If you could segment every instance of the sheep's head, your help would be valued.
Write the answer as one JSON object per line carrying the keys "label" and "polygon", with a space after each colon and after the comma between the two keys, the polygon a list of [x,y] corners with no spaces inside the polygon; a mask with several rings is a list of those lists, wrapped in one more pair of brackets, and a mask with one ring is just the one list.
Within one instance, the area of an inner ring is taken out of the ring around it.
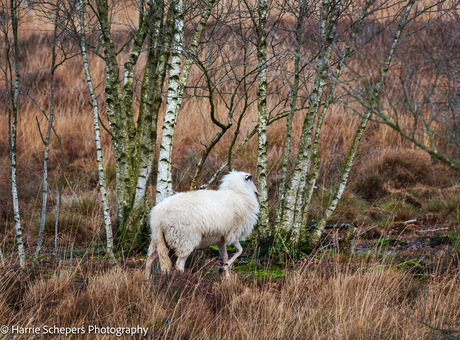
{"label": "sheep's head", "polygon": [[219,188],[220,190],[224,189],[228,189],[238,191],[249,192],[254,193],[257,198],[258,194],[258,191],[256,187],[253,182],[253,178],[251,174],[243,172],[237,171],[233,171],[223,177],[222,182]]}

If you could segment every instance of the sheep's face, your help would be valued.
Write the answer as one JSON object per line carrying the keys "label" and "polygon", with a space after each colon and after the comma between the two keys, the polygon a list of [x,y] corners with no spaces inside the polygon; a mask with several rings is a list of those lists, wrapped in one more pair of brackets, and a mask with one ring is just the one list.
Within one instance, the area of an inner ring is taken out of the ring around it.
{"label": "sheep's face", "polygon": [[222,178],[222,182],[219,189],[227,189],[245,192],[249,192],[253,193],[257,198],[258,194],[257,189],[253,182],[253,178],[251,174],[237,171],[233,171],[228,174]]}
{"label": "sheep's face", "polygon": [[254,184],[252,179],[253,179],[252,175],[247,173],[243,173],[245,182],[246,185],[250,187],[250,189],[254,192],[257,197],[258,195],[258,191],[255,185]]}

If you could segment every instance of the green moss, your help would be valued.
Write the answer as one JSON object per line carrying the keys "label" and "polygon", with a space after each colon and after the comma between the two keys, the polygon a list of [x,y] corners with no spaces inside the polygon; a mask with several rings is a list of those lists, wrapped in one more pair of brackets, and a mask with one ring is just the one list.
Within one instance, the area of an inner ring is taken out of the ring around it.
{"label": "green moss", "polygon": [[385,270],[393,268],[397,270],[417,272],[413,276],[417,275],[420,279],[423,275],[424,278],[429,276],[421,273],[419,273],[425,269],[424,265],[422,264],[421,263],[419,259],[413,259],[397,264],[383,264],[375,266],[368,268],[369,271],[376,270]]}
{"label": "green moss", "polygon": [[[227,251],[230,252],[235,252],[236,250],[236,248],[234,247],[227,247]],[[218,246],[210,246],[209,248],[214,251],[218,251],[216,252],[220,251],[218,250]]]}
{"label": "green moss", "polygon": [[396,269],[403,270],[412,270],[414,269],[419,270],[423,270],[424,268],[425,267],[421,264],[419,259],[412,259],[407,261],[406,261],[395,266]]}
{"label": "green moss", "polygon": [[417,209],[411,204],[403,200],[399,199],[393,199],[395,198],[389,200],[382,203],[380,207],[384,211],[388,212],[393,220],[398,221],[402,221],[413,218],[418,215]]}
{"label": "green moss", "polygon": [[251,261],[245,264],[234,268],[234,270],[243,273],[251,273],[256,275],[257,279],[273,279],[283,277],[287,274],[283,270],[277,267],[271,267],[269,268],[258,266],[255,261]]}
{"label": "green moss", "polygon": [[390,246],[407,245],[407,242],[404,241],[397,238],[383,238],[385,239],[380,239],[376,241],[375,242],[376,245],[383,247]]}

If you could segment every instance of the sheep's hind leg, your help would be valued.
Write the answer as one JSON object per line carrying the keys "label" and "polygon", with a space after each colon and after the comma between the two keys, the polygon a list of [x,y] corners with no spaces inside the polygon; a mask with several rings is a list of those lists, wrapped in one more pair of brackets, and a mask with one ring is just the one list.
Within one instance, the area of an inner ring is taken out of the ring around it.
{"label": "sheep's hind leg", "polygon": [[186,260],[188,256],[184,256],[186,257],[178,257],[175,266],[178,271],[184,272]]}
{"label": "sheep's hind leg", "polygon": [[226,274],[226,277],[230,277],[229,270],[230,267],[236,259],[242,254],[242,248],[238,240],[234,245],[237,251],[234,254],[231,259],[225,262],[224,265],[224,270]]}
{"label": "sheep's hind leg", "polygon": [[147,258],[146,265],[146,275],[147,279],[149,279],[151,274],[151,267],[154,261],[158,258],[158,254],[155,248],[153,248],[151,252]]}

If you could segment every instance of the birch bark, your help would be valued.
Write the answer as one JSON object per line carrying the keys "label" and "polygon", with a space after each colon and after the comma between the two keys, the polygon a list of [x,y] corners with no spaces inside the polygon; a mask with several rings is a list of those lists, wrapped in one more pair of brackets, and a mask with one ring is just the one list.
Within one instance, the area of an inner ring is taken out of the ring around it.
{"label": "birch bark", "polygon": [[[137,144],[138,167],[136,191],[134,201],[134,206],[137,206],[145,196],[147,186],[147,182],[151,173],[156,150],[157,124],[158,112],[162,101],[161,92],[163,85],[167,68],[167,64],[172,36],[171,30],[167,30],[163,39],[160,41],[160,31],[163,26],[162,23],[164,12],[164,2],[160,0],[155,3],[149,0],[149,5],[153,11],[152,22],[156,25],[149,31],[148,40],[148,60],[144,76],[138,124],[138,130],[140,134]],[[171,10],[167,19],[167,23],[171,21]]]}
{"label": "birch bark", "polygon": [[85,31],[85,9],[83,0],[79,0],[80,6],[81,43],[81,49],[84,69],[87,83],[91,98],[92,108],[93,106],[93,120],[95,132],[96,154],[96,159],[98,167],[99,186],[103,211],[107,242],[107,253],[110,260],[114,263],[116,263],[116,259],[113,250],[113,237],[110,213],[105,183],[105,179],[100,132],[98,105],[97,99],[92,82],[92,80],[88,64],[88,59],[86,50]]}
{"label": "birch bark", "polygon": [[12,174],[12,192],[13,206],[14,220],[16,235],[16,240],[18,247],[18,255],[20,266],[24,269],[25,263],[24,243],[22,237],[22,232],[20,215],[18,194],[16,176],[16,168],[17,170],[16,158],[17,122],[18,101],[20,76],[19,63],[18,29],[18,19],[17,8],[19,4],[16,0],[11,0],[10,4],[11,8],[12,25],[13,35],[13,46],[14,62],[13,60],[15,75],[14,86],[11,109],[12,122],[11,131],[10,154]]}
{"label": "birch bark", "polygon": [[296,44],[294,66],[294,80],[290,95],[291,96],[290,109],[289,113],[287,117],[286,126],[285,146],[278,192],[278,204],[276,214],[276,220],[275,225],[280,226],[283,219],[284,205],[287,186],[287,176],[289,164],[291,145],[292,124],[296,108],[299,87],[300,75],[301,47],[302,31],[303,25],[307,12],[307,1],[303,0],[300,9],[295,31],[295,38]]}
{"label": "birch bark", "polygon": [[335,1],[323,0],[321,7],[320,35],[325,42],[319,57],[317,65],[317,70],[310,101],[310,106],[304,121],[298,153],[293,174],[289,183],[285,202],[284,213],[282,224],[282,230],[291,234],[291,239],[294,244],[298,243],[300,234],[301,224],[296,223],[296,213],[301,213],[302,205],[302,199],[311,159],[309,151],[311,147],[313,129],[315,117],[320,105],[323,92],[328,76],[329,61],[332,53],[332,43],[335,36],[340,5],[340,1]]}
{"label": "birch bark", "polygon": [[174,29],[173,48],[170,65],[166,110],[164,119],[158,164],[157,186],[156,193],[156,205],[173,194],[172,183],[172,164],[171,166],[173,141],[176,123],[180,111],[185,87],[189,76],[193,61],[197,54],[199,44],[203,30],[208,20],[216,0],[207,0],[205,9],[201,17],[194,34],[182,72],[180,71],[184,40],[184,12],[182,0],[174,0],[174,5],[175,31]]}
{"label": "birch bark", "polygon": [[171,164],[173,140],[177,118],[180,110],[181,101],[180,84],[180,73],[184,35],[184,25],[183,0],[174,0],[172,4],[174,7],[174,34],[168,84],[167,101],[162,133],[158,163],[158,169],[156,195],[156,205],[173,194],[172,183],[172,169]]}
{"label": "birch bark", "polygon": [[330,203],[325,212],[323,217],[318,224],[314,232],[310,238],[310,246],[314,248],[318,246],[322,234],[326,225],[327,221],[335,210],[346,186],[351,168],[361,139],[364,131],[370,118],[372,113],[378,105],[380,98],[383,84],[394,54],[395,49],[399,41],[402,32],[407,23],[407,19],[413,5],[416,0],[410,0],[407,4],[396,32],[391,46],[386,59],[379,73],[379,78],[372,92],[371,102],[369,107],[364,115],[362,120],[357,130],[351,147],[344,164],[338,187]]}
{"label": "birch bark", "polygon": [[52,46],[52,55],[50,77],[50,111],[48,120],[48,124],[46,136],[44,142],[45,147],[44,156],[43,185],[42,183],[42,200],[41,219],[36,250],[34,257],[34,262],[37,261],[43,241],[44,232],[46,220],[47,199],[48,191],[48,169],[49,147],[51,133],[53,124],[54,114],[54,103],[55,81],[56,59],[57,29],[58,31],[58,16],[59,6],[56,4]]}
{"label": "birch bark", "polygon": [[260,208],[258,223],[259,236],[264,239],[271,235],[269,222],[268,199],[267,176],[267,40],[266,27],[268,9],[267,0],[259,0],[258,13],[259,18],[258,31],[258,65],[259,71],[258,98],[258,152],[257,175],[258,196]]}
{"label": "birch bark", "polygon": [[311,156],[312,158],[312,169],[308,181],[307,190],[305,196],[301,220],[297,222],[302,224],[300,236],[302,240],[305,237],[308,212],[319,171],[320,165],[318,149],[319,140],[323,121],[328,109],[333,101],[335,91],[341,72],[343,66],[349,56],[351,44],[356,36],[357,32],[361,30],[364,18],[367,16],[369,8],[374,4],[375,0],[367,1],[356,23],[352,29],[350,39],[347,43],[339,61],[329,88],[329,92],[316,124],[314,140],[312,146]]}
{"label": "birch bark", "polygon": [[[149,0],[147,13],[142,9],[139,14],[139,25],[133,37],[134,42],[127,61],[124,65],[124,78],[120,80],[119,67],[109,19],[109,6],[107,0],[96,0],[101,43],[104,51],[104,60],[106,64],[106,107],[109,123],[115,161],[117,201],[117,223],[119,227],[116,236],[117,245],[123,247],[127,250],[133,249],[142,244],[145,233],[142,232],[148,210],[145,198],[147,183],[151,173],[156,149],[157,116],[162,102],[161,92],[165,78],[171,46],[176,6],[171,4],[165,23],[163,23],[165,3],[161,0]],[[133,85],[134,71],[140,55],[144,48],[147,52],[147,61],[141,86],[139,113],[136,126],[134,119],[134,92]]]}
{"label": "birch bark", "polygon": [[96,0],[100,30],[101,34],[100,38],[102,43],[106,65],[106,109],[110,128],[112,135],[112,143],[115,160],[116,180],[117,202],[117,213],[118,223],[122,223],[129,214],[130,206],[130,189],[132,186],[132,168],[129,159],[129,144],[130,139],[128,129],[128,118],[132,118],[126,114],[125,105],[120,81],[119,70],[115,48],[110,29],[109,12],[108,4],[106,0]]}

